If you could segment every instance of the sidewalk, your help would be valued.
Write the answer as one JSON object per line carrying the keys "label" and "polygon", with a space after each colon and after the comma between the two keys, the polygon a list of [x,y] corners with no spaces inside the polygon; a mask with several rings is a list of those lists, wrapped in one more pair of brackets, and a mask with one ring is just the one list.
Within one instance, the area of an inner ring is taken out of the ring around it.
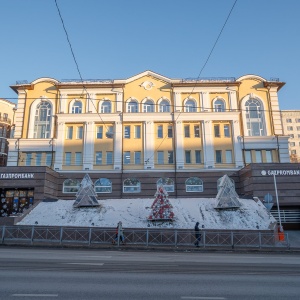
{"label": "sidewalk", "polygon": [[298,230],[289,230],[284,232],[288,234],[289,244],[290,242],[290,247],[293,251],[294,248],[296,251],[297,247],[300,251],[300,231]]}

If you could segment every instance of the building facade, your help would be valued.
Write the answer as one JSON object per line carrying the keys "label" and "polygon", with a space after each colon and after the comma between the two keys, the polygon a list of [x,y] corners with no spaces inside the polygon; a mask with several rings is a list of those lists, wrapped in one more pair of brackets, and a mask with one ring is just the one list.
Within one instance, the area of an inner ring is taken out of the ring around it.
{"label": "building facade", "polygon": [[300,111],[298,110],[282,110],[281,113],[283,128],[283,133],[287,136],[289,136],[289,149],[290,161],[294,163],[296,162],[300,163]]}
{"label": "building facade", "polygon": [[9,140],[8,166],[36,169],[46,165],[57,173],[56,186],[53,196],[64,199],[73,199],[81,180],[86,172],[93,180],[99,198],[134,197],[153,197],[157,184],[163,184],[172,197],[215,197],[217,190],[217,179],[224,174],[229,175],[239,185],[239,170],[251,163],[289,163],[288,138],[283,133],[278,101],[278,92],[285,83],[277,81],[270,81],[255,75],[247,75],[239,78],[171,79],[151,71],[146,71],[128,79],[118,80],[59,81],[51,78],[41,78],[29,83],[17,84],[11,87],[18,95],[18,108],[16,112],[14,137]]}

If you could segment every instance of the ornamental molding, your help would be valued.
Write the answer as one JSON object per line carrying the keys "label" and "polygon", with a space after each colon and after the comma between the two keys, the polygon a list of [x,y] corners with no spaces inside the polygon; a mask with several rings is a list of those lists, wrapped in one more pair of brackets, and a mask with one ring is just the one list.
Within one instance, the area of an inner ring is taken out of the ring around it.
{"label": "ornamental molding", "polygon": [[153,82],[149,81],[144,81],[140,86],[142,87],[146,90],[150,90],[155,86]]}

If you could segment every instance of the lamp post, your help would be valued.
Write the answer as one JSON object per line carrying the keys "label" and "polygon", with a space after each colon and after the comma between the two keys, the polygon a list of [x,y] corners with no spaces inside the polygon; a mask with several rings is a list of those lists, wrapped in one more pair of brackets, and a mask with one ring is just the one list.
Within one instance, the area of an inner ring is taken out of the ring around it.
{"label": "lamp post", "polygon": [[282,223],[281,225],[281,220],[280,211],[278,198],[277,187],[275,174],[273,174],[274,181],[275,191],[277,204],[278,214],[280,227],[280,231],[283,232]]}

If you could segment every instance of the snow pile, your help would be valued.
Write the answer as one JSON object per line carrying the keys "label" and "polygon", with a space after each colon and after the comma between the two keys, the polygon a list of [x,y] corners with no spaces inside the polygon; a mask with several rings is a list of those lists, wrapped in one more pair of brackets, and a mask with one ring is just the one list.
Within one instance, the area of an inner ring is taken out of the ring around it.
{"label": "snow pile", "polygon": [[269,213],[262,203],[251,200],[239,199],[241,206],[238,210],[215,210],[216,199],[202,198],[184,198],[170,199],[175,217],[172,223],[167,223],[161,224],[148,222],[147,219],[151,212],[151,206],[153,202],[153,198],[149,199],[121,199],[99,200],[100,206],[96,207],[74,208],[72,200],[59,200],[56,202],[42,202],[27,215],[18,225],[65,226],[79,226],[88,227],[92,226],[103,227],[115,227],[119,221],[122,221],[124,228],[146,228],[150,226],[187,229],[192,229],[197,221],[207,229],[254,230],[258,229],[263,230],[272,229],[276,221],[273,216]]}

